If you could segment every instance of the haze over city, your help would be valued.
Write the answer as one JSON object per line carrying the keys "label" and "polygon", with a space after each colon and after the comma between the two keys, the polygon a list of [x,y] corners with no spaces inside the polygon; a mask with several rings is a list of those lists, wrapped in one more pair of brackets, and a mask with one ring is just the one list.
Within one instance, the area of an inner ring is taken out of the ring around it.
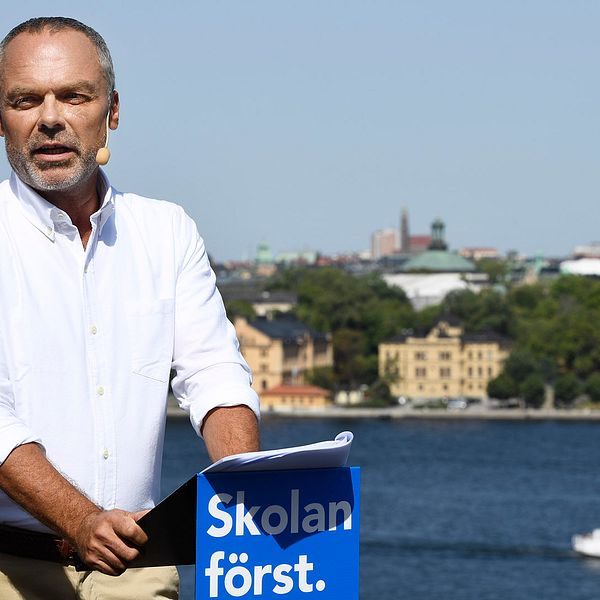
{"label": "haze over city", "polygon": [[[21,20],[50,12],[82,19],[103,33],[114,56],[122,105],[121,127],[111,135],[112,159],[106,170],[116,188],[181,203],[195,219],[211,253],[217,260],[251,257],[262,239],[275,251],[313,249],[328,253],[366,250],[373,230],[397,226],[401,207],[409,208],[413,231],[427,233],[433,217],[443,217],[450,247],[490,245],[505,250],[565,256],[577,244],[598,240],[598,155],[600,90],[596,75],[600,67],[599,4],[585,1],[457,2],[356,1],[300,2],[255,1],[154,3],[109,1],[91,5],[62,0],[49,3],[33,0],[24,5],[3,5],[3,35]],[[0,176],[7,176],[10,168],[2,154]]]}

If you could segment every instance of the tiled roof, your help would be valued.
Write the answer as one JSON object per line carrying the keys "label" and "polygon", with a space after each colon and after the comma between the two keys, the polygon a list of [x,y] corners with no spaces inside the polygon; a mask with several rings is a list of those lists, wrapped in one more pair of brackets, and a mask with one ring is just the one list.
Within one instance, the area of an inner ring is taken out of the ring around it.
{"label": "tiled roof", "polygon": [[468,333],[464,333],[461,337],[461,341],[464,343],[485,343],[496,342],[502,345],[507,345],[511,342],[509,339],[491,330],[484,331]]}
{"label": "tiled roof", "polygon": [[291,315],[281,315],[272,319],[260,317],[250,322],[249,325],[273,339],[293,340],[308,335],[315,339],[324,338],[325,335],[310,328],[308,326]]}

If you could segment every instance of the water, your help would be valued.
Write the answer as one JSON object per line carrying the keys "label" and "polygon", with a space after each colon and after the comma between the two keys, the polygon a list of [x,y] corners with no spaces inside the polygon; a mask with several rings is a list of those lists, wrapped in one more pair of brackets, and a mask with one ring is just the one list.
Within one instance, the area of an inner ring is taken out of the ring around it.
{"label": "water", "polygon": [[[545,422],[370,421],[287,419],[270,417],[263,419],[262,436],[264,448],[296,445],[332,438],[345,428],[355,433],[350,463],[361,467],[361,600],[435,599],[460,600],[589,600],[600,597],[600,561],[579,558],[570,549],[570,535],[600,526],[600,423]],[[163,489],[166,494],[208,463],[205,451],[186,419],[169,421],[164,454]],[[182,600],[193,599],[193,568],[182,568]]]}

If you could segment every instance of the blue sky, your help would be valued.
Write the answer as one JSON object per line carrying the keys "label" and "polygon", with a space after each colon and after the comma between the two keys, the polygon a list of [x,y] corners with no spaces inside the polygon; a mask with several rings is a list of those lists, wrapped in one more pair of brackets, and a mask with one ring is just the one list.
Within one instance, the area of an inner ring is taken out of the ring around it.
{"label": "blue sky", "polygon": [[[435,216],[444,218],[450,247],[486,245],[549,255],[565,255],[577,244],[600,239],[599,113],[600,109],[600,3],[590,0],[417,1],[274,0],[131,2],[109,0],[99,3],[29,0],[23,8],[12,3],[3,6],[2,35],[25,18],[52,13],[75,17],[95,27],[106,38],[113,55],[122,102],[121,125],[111,136],[112,159],[106,170],[116,188],[181,203],[197,223],[211,254],[218,260],[253,256],[258,242],[265,239],[275,251],[314,249],[328,253],[366,249],[373,229],[397,226],[401,207],[409,208],[412,233],[426,233]],[[9,173],[5,157],[0,158],[0,176]]]}

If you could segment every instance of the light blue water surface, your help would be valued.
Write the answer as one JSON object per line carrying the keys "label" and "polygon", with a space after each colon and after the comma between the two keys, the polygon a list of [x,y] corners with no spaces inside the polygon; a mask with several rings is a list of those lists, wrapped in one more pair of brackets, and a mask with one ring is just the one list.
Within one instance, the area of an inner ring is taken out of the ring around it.
{"label": "light blue water surface", "polygon": [[[600,423],[538,422],[325,420],[265,417],[262,426],[263,448],[285,447],[329,439],[345,429],[355,432],[350,464],[361,466],[361,600],[437,599],[460,600],[588,600],[600,598],[600,561],[580,559],[570,549],[570,535],[600,526]],[[186,419],[169,420],[166,435],[162,483],[165,495],[209,463],[205,450]],[[182,567],[182,600],[193,599],[193,567]]]}

